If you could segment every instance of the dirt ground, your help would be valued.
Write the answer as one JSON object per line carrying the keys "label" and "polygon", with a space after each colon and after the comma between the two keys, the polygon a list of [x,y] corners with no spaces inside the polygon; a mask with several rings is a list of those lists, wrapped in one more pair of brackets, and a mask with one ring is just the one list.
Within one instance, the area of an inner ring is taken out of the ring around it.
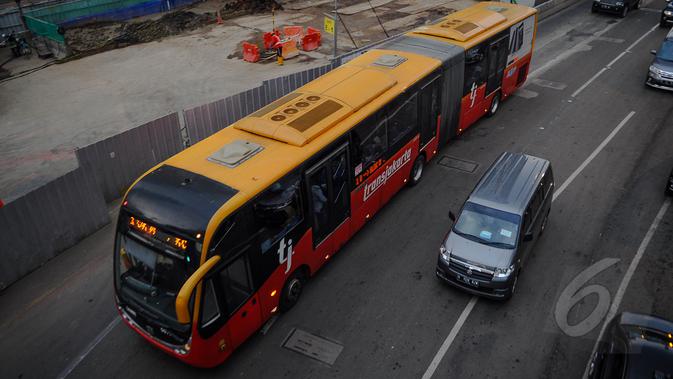
{"label": "dirt ground", "polygon": [[[75,168],[74,149],[96,142],[172,112],[211,102],[257,86],[264,80],[327,64],[332,56],[332,36],[324,33],[321,49],[286,61],[285,65],[245,63],[239,58],[241,42],[258,40],[261,33],[284,25],[301,25],[322,29],[324,13],[330,11],[334,2],[322,0],[288,0],[280,2],[284,9],[273,12],[267,11],[226,19],[223,25],[211,24],[152,42],[142,43],[107,51],[64,63],[46,62],[35,57],[13,60],[3,66],[13,74],[26,73],[0,80],[0,199],[10,201]],[[342,22],[338,28],[338,52],[342,53],[406,30],[472,4],[473,0],[370,0],[375,7],[375,13],[368,7],[367,0],[339,0]],[[218,9],[218,1],[210,0],[188,9],[195,14],[205,14]]]}

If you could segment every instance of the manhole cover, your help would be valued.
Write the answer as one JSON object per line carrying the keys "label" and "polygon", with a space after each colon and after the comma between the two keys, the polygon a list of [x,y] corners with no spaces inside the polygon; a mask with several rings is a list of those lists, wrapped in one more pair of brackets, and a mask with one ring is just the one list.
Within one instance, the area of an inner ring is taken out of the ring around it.
{"label": "manhole cover", "polygon": [[283,347],[296,352],[300,353],[309,357],[328,364],[333,365],[343,349],[342,345],[319,336],[295,328],[290,333],[283,343]]}
{"label": "manhole cover", "polygon": [[448,156],[442,156],[438,162],[438,164],[447,167],[465,172],[472,173],[478,168],[478,163],[457,158]]}

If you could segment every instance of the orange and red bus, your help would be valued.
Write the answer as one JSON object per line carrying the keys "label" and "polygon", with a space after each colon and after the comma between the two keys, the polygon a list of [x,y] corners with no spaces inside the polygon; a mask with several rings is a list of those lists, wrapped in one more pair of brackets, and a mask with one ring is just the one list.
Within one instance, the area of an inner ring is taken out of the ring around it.
{"label": "orange and red bus", "polygon": [[506,98],[526,80],[535,37],[536,11],[523,6],[485,2],[455,13],[436,23],[397,37],[365,53],[152,168],[132,185],[121,203],[114,249],[114,284],[116,305],[123,321],[152,344],[187,363],[205,368],[218,365],[277,312],[289,309],[297,302],[307,279],[312,276],[403,187],[420,182],[425,164],[435,156],[440,147],[483,115],[496,112],[500,101]]}

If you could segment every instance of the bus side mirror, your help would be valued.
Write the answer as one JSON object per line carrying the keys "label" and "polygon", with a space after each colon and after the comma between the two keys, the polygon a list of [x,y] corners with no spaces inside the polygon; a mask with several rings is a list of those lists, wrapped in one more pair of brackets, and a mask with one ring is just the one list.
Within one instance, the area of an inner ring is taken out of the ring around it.
{"label": "bus side mirror", "polygon": [[189,302],[193,292],[196,287],[210,270],[220,261],[221,257],[219,256],[213,256],[198,268],[186,281],[181,288],[176,298],[175,304],[177,319],[180,324],[188,324],[191,320],[191,316],[189,312]]}
{"label": "bus side mirror", "polygon": [[657,50],[652,50],[649,52],[653,55],[656,55],[657,54]]}
{"label": "bus side mirror", "polygon": [[450,221],[451,219],[454,223],[456,221],[456,217],[454,213],[453,215],[453,212],[449,211],[449,215]]}
{"label": "bus side mirror", "polygon": [[533,240],[533,233],[531,232],[524,234],[524,242],[529,242]]}

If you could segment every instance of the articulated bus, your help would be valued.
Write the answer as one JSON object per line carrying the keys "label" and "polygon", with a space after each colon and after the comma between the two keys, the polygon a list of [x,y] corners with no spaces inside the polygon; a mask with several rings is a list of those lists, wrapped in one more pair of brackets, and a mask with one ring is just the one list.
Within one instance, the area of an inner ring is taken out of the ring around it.
{"label": "articulated bus", "polygon": [[442,145],[485,114],[497,111],[499,103],[525,81],[532,53],[537,18],[535,9],[503,3],[484,2],[384,43],[152,168],[132,185],[122,202],[115,236],[114,266],[115,301],[124,322],[155,346],[189,364],[202,367],[217,366],[276,313],[296,304],[306,280],[314,274],[405,185],[414,185],[421,179],[424,167]]}

